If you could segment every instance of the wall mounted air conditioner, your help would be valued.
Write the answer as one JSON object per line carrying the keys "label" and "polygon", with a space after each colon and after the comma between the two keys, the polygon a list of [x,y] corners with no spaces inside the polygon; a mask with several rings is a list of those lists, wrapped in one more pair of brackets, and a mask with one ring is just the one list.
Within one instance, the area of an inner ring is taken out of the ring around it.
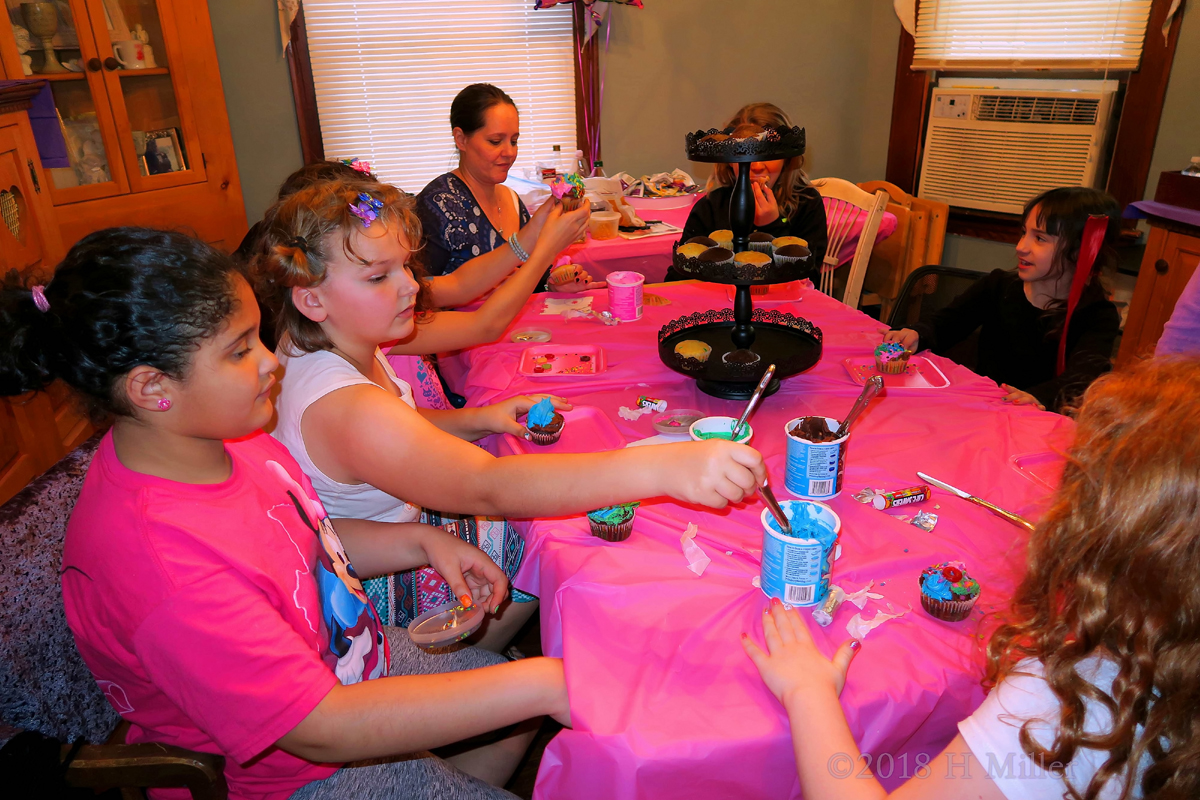
{"label": "wall mounted air conditioner", "polygon": [[1117,85],[1117,81],[1089,81],[942,79],[932,93],[918,189],[920,196],[941,201],[957,207],[1019,214],[1027,200],[1048,188],[1076,185],[1100,187],[1105,177],[1103,163]]}

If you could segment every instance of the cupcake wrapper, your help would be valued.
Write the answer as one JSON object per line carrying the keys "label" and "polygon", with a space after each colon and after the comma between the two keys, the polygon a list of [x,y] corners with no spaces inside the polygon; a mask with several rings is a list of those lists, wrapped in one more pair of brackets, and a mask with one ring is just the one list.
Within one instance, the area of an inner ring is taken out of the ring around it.
{"label": "cupcake wrapper", "polygon": [[877,357],[875,359],[877,371],[884,374],[901,374],[906,370],[908,363],[908,356],[890,361],[883,361]]}
{"label": "cupcake wrapper", "polygon": [[628,538],[631,534],[633,522],[633,518],[623,523],[617,525],[595,522],[589,518],[592,535],[610,542],[615,542],[622,541]]}
{"label": "cupcake wrapper", "polygon": [[562,433],[561,426],[557,431],[552,433],[540,432],[536,432],[527,428],[527,430],[533,443],[539,445],[544,446],[552,444],[558,441]]}
{"label": "cupcake wrapper", "polygon": [[782,256],[775,254],[773,256],[773,260],[776,266],[785,267],[792,266],[808,260],[808,257]]}
{"label": "cupcake wrapper", "polygon": [[773,252],[773,248],[770,242],[749,242],[748,246],[750,250],[763,253],[769,255]]}
{"label": "cupcake wrapper", "polygon": [[564,197],[560,199],[564,212],[570,212],[579,208],[584,201],[584,198]]}
{"label": "cupcake wrapper", "polygon": [[921,593],[922,606],[930,615],[943,621],[954,622],[962,621],[968,617],[979,596],[964,600],[941,601]]}

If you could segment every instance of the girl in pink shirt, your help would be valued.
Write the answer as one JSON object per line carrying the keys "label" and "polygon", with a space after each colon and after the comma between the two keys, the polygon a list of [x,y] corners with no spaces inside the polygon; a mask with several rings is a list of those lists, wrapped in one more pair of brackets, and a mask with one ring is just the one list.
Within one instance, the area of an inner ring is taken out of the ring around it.
{"label": "girl in pink shirt", "polygon": [[[551,713],[566,721],[568,710],[561,661],[541,658],[511,662],[473,647],[438,657],[418,652],[403,629],[383,626],[360,579],[429,564],[469,601],[494,610],[508,593],[505,575],[483,552],[430,525],[330,519],[307,478],[284,447],[260,430],[272,415],[271,393],[277,361],[258,339],[259,311],[249,285],[234,263],[202,242],[174,233],[122,227],[92,234],[75,244],[48,284],[25,288],[9,282],[0,294],[0,395],[38,390],[61,377],[97,417],[115,419],[91,465],[67,532],[62,568],[65,611],[82,656],[113,706],[131,723],[128,742],[160,742],[223,755],[230,797],[236,800],[323,800],[344,797],[512,797],[483,781],[503,786],[533,733],[512,733],[453,757],[466,773],[424,751]],[[187,798],[185,789],[158,789],[152,797]],[[370,766],[343,763],[376,758]]]}

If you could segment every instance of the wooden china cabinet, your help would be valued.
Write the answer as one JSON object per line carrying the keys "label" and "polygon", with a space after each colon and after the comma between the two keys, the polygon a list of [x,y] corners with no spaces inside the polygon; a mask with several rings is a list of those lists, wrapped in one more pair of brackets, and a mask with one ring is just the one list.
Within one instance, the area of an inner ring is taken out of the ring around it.
{"label": "wooden china cabinet", "polygon": [[[68,246],[90,232],[117,224],[184,229],[227,251],[234,250],[247,229],[242,196],[206,0],[57,0],[30,4],[20,0],[5,0],[8,24],[0,24],[0,71],[6,79],[36,78],[50,81],[71,165],[49,169],[49,189],[64,243]],[[51,47],[62,72],[47,64],[43,42],[31,28],[32,11],[21,6],[34,4],[56,21]]]}
{"label": "wooden china cabinet", "polygon": [[[50,195],[47,173],[41,169],[37,147],[26,111],[32,98],[41,88],[41,83],[0,87],[0,275],[15,270],[27,284],[46,281],[65,252]],[[44,392],[29,393],[21,396],[0,398],[0,504],[88,437],[94,430],[72,400],[66,387],[57,382]]]}

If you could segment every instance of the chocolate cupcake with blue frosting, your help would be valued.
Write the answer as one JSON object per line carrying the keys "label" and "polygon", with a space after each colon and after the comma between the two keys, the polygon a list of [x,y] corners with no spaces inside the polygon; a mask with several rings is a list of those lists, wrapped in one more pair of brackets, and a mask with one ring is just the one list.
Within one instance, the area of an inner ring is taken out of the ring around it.
{"label": "chocolate cupcake with blue frosting", "polygon": [[529,409],[526,421],[527,438],[534,443],[543,446],[552,444],[558,441],[561,435],[565,422],[563,415],[555,411],[550,398],[544,398]]}

